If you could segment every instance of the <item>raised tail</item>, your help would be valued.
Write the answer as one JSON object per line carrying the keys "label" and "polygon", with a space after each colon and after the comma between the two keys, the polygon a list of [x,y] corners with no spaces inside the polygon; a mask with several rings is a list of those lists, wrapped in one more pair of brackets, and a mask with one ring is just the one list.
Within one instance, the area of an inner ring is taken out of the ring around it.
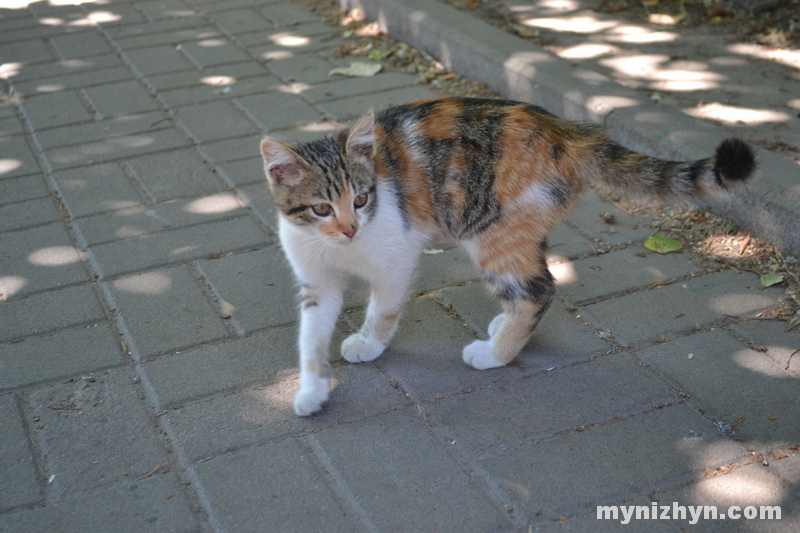
{"label": "raised tail", "polygon": [[591,181],[617,195],[627,197],[662,200],[670,203],[695,204],[703,197],[728,196],[745,187],[756,173],[756,159],[753,151],[747,143],[734,137],[723,141],[717,148],[713,157],[690,162],[674,162],[662,160],[633,152],[609,140],[598,149],[599,167]]}

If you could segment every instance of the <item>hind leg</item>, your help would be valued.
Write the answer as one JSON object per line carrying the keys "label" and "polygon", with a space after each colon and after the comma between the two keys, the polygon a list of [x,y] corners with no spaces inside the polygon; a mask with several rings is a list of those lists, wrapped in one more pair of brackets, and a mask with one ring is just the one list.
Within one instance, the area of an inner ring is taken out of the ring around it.
{"label": "hind leg", "polygon": [[555,291],[555,283],[543,260],[540,272],[534,275],[518,278],[508,274],[485,274],[485,280],[490,289],[501,301],[504,312],[496,317],[489,326],[490,340],[478,340],[465,347],[463,354],[464,361],[478,370],[504,366],[516,356],[525,344],[539,321],[551,304]]}

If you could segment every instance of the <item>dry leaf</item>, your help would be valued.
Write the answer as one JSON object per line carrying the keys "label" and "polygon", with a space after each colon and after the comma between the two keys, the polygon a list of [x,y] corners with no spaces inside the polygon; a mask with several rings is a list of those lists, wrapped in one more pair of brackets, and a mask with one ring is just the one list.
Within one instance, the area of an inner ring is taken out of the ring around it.
{"label": "dry leaf", "polygon": [[232,304],[223,299],[220,299],[219,304],[218,313],[221,318],[226,319],[230,318],[236,309]]}
{"label": "dry leaf", "polygon": [[354,62],[348,67],[341,67],[332,69],[329,73],[330,76],[337,74],[349,77],[371,77],[378,73],[382,69],[382,65],[378,63]]}
{"label": "dry leaf", "polygon": [[784,459],[785,458],[789,457],[789,454],[785,451],[781,449],[774,449],[772,453],[772,458],[776,460]]}

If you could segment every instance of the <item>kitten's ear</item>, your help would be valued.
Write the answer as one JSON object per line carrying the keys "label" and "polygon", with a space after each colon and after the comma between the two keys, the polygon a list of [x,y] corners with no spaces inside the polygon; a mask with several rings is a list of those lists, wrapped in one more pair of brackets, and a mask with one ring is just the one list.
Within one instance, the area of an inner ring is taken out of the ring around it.
{"label": "kitten's ear", "polygon": [[298,184],[302,179],[303,170],[307,169],[308,165],[291,147],[272,138],[267,137],[262,139],[260,147],[264,163],[264,169],[267,177],[272,185],[290,186]]}
{"label": "kitten's ear", "polygon": [[365,157],[371,160],[374,154],[374,144],[375,140],[374,127],[374,112],[370,111],[367,115],[361,117],[351,129],[347,141],[347,153],[360,157]]}

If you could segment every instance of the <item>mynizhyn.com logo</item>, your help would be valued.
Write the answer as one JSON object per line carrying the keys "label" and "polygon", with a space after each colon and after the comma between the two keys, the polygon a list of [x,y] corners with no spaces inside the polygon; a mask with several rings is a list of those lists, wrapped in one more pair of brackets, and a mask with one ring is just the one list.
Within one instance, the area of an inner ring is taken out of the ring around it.
{"label": "mynizhyn.com logo", "polygon": [[654,501],[651,505],[627,506],[610,505],[606,506],[597,506],[597,520],[616,520],[623,524],[627,524],[634,520],[688,520],[692,525],[701,520],[781,520],[781,506],[731,506],[719,509],[715,506],[684,506],[674,502],[670,505],[661,505]]}

